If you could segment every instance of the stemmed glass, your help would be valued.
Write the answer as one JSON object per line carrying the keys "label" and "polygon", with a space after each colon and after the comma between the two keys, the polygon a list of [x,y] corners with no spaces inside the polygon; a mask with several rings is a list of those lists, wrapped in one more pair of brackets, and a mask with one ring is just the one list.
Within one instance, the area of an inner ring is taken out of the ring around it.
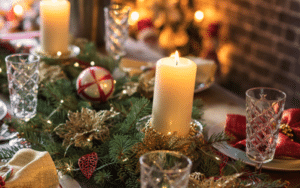
{"label": "stemmed glass", "polygon": [[109,55],[111,55],[116,62],[119,62],[120,58],[126,54],[125,51],[124,45],[126,40],[127,40],[129,33],[129,25],[128,21],[130,9],[130,7],[125,5],[114,3],[106,7],[104,7],[105,29],[105,43],[106,51],[107,51]]}
{"label": "stemmed glass", "polygon": [[246,91],[246,117],[247,121],[246,128],[246,154],[248,158],[252,161],[256,163],[255,172],[260,173],[262,168],[262,164],[269,162],[273,160],[276,148],[277,141],[281,119],[284,108],[286,98],[286,94],[278,89],[262,87],[257,88],[253,88]]}

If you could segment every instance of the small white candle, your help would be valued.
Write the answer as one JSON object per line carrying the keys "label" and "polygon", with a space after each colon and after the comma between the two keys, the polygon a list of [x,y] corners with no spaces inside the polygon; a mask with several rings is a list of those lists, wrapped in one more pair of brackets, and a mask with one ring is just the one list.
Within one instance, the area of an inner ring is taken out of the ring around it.
{"label": "small white candle", "polygon": [[51,54],[55,54],[60,51],[62,53],[67,53],[69,44],[69,31],[70,9],[70,2],[63,0],[44,0],[40,2],[40,7],[41,29],[41,47],[43,51]]}
{"label": "small white candle", "polygon": [[175,132],[180,136],[186,136],[189,134],[191,118],[193,101],[195,85],[195,80],[197,68],[196,64],[192,61],[188,59],[184,58],[179,58],[177,53],[177,61],[175,57],[162,58],[158,61],[156,66],[156,70],[154,92],[153,104],[152,117],[152,125],[154,129],[165,135]]}

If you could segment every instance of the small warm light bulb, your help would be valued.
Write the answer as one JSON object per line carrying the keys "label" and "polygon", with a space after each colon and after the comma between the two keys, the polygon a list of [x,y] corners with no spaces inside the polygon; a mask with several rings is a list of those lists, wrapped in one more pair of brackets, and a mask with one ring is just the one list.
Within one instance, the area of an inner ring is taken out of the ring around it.
{"label": "small warm light bulb", "polygon": [[75,62],[74,65],[74,67],[79,67],[79,63],[77,62]]}
{"label": "small warm light bulb", "polygon": [[139,17],[139,13],[135,11],[133,12],[132,12],[131,16],[132,20],[137,21]]}
{"label": "small warm light bulb", "polygon": [[60,52],[59,50],[57,53],[57,56],[61,56],[62,54],[61,50]]}
{"label": "small warm light bulb", "polygon": [[15,14],[15,15],[20,16],[24,15],[23,14],[23,7],[20,5],[15,5],[13,9],[13,10]]}
{"label": "small warm light bulb", "polygon": [[177,50],[176,49],[175,56],[175,60],[177,66],[179,62],[179,54]]}
{"label": "small warm light bulb", "polygon": [[194,17],[195,21],[200,22],[202,21],[204,17],[204,13],[201,11],[199,10],[195,12]]}
{"label": "small warm light bulb", "polygon": [[63,102],[64,104],[64,100],[60,100],[61,105]]}
{"label": "small warm light bulb", "polygon": [[116,82],[118,81],[114,80],[114,84],[116,84]]}
{"label": "small warm light bulb", "polygon": [[0,74],[2,72],[2,68],[0,68]]}
{"label": "small warm light bulb", "polygon": [[133,25],[138,21],[139,17],[139,13],[137,11],[133,11],[130,15],[129,24],[132,25]]}
{"label": "small warm light bulb", "polygon": [[94,66],[95,64],[94,60],[93,62],[92,60],[90,63],[91,66]]}

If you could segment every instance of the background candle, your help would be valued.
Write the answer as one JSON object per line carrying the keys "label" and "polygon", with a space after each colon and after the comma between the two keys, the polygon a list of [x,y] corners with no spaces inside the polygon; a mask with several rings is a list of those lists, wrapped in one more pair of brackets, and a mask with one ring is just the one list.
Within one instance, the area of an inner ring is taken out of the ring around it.
{"label": "background candle", "polygon": [[68,52],[69,40],[69,31],[70,9],[70,2],[63,0],[44,0],[40,2],[40,7],[41,29],[41,46],[43,51],[51,54],[55,54],[59,51],[63,53]]}
{"label": "background candle", "polygon": [[152,125],[154,129],[165,135],[171,132],[177,131],[177,134],[181,136],[185,136],[189,133],[190,127],[191,118],[193,101],[195,84],[196,70],[197,70],[196,65],[193,61],[185,58],[180,58],[177,65],[174,57],[170,57],[168,58],[163,58],[158,61],[156,67],[155,83],[154,92],[153,104],[152,117]]}

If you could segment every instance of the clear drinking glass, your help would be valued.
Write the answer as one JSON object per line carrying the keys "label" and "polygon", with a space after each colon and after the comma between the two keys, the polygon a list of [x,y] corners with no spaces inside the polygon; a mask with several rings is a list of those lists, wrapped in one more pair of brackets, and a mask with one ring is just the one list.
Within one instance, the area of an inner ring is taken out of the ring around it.
{"label": "clear drinking glass", "polygon": [[184,155],[177,152],[161,150],[150,152],[143,155],[139,159],[141,167],[141,188],[176,188],[178,187],[183,188],[188,186],[189,176],[191,169],[192,163],[190,159]]}
{"label": "clear drinking glass", "polygon": [[121,57],[125,55],[126,54],[124,46],[124,44],[128,37],[129,33],[129,25],[128,21],[130,9],[130,7],[125,5],[119,4],[114,3],[106,7],[104,7],[105,29],[105,42],[106,50],[110,56],[111,55],[114,59],[114,60],[119,61]]}
{"label": "clear drinking glass", "polygon": [[286,97],[285,93],[277,89],[260,87],[261,88],[253,88],[246,91],[246,117],[247,121],[246,128],[246,154],[249,159],[256,163],[256,172],[260,173],[262,164],[272,161],[274,156],[275,152],[281,119],[284,108]]}
{"label": "clear drinking glass", "polygon": [[35,55],[29,54],[14,54],[6,57],[5,59],[6,63],[8,80],[8,84],[10,96],[11,109],[15,117],[19,118],[19,119],[27,121],[36,115],[37,99],[38,88],[39,70],[39,65],[40,57]]}

